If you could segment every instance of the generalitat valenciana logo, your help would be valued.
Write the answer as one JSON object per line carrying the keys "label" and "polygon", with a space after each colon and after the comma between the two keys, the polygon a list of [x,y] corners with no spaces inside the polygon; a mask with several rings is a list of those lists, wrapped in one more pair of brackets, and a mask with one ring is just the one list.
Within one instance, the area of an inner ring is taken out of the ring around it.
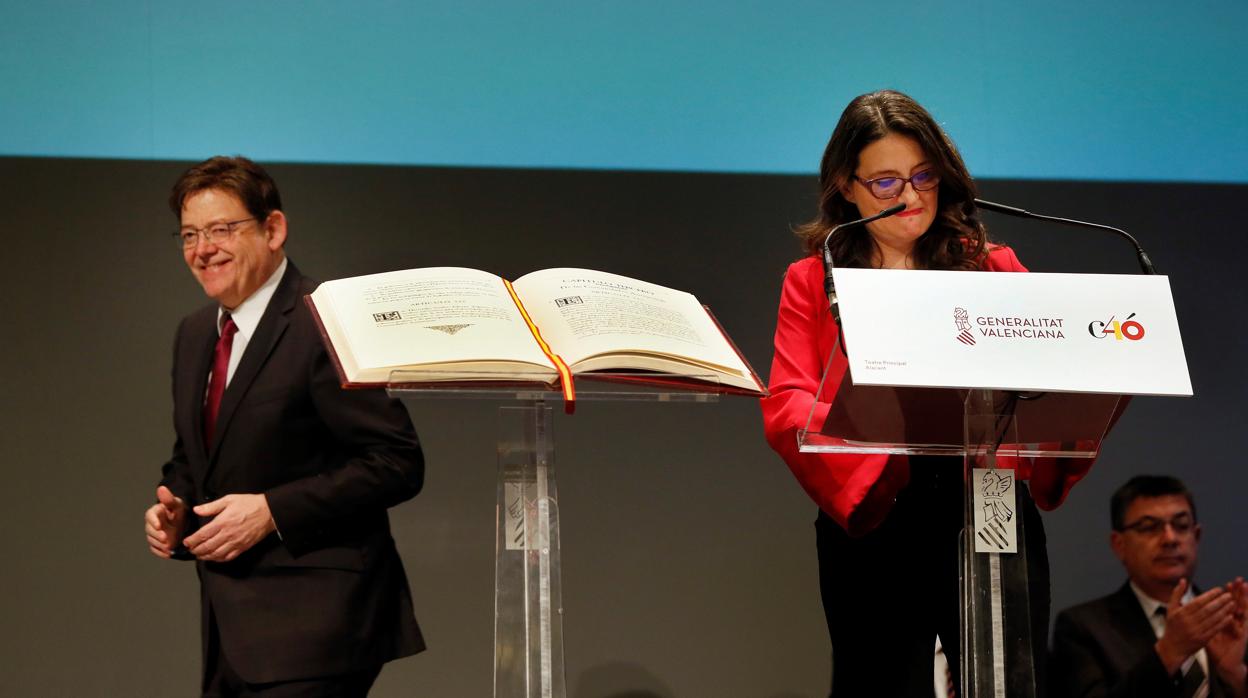
{"label": "generalitat valenciana logo", "polygon": [[958,341],[971,346],[975,345],[976,341],[971,331],[971,326],[968,313],[966,309],[959,307],[955,307],[954,312],[954,316],[955,324],[958,330],[957,337]]}
{"label": "generalitat valenciana logo", "polygon": [[957,329],[956,340],[973,347],[981,337],[993,341],[1030,341],[1039,340],[1043,341],[1064,340],[1065,319],[1060,317],[1002,315],[977,315],[973,319],[965,308],[954,307],[954,321]]}

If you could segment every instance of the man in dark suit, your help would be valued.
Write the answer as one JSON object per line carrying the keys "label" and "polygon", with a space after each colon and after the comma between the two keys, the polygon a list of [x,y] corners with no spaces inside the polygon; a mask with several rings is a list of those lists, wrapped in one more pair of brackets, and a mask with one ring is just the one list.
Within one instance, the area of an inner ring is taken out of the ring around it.
{"label": "man in dark suit", "polygon": [[1192,496],[1178,479],[1162,476],[1137,476],[1118,489],[1111,502],[1111,548],[1126,569],[1129,581],[1114,594],[1063,611],[1056,620],[1050,681],[1055,697],[1113,696],[1126,698],[1169,697],[1248,697],[1248,670],[1245,641],[1248,636],[1248,587],[1242,578],[1197,595],[1191,586],[1201,533]]}
{"label": "man in dark suit", "polygon": [[376,391],[343,391],[303,297],[316,287],[284,256],[287,222],[275,183],[262,168],[247,159],[215,157],[188,170],[175,185],[169,202],[181,225],[176,237],[189,269],[213,302],[182,320],[176,335],[173,372],[175,446],[144,522],[149,548],[158,557],[195,559],[201,586],[204,696],[365,696],[385,662],[421,651],[425,646],[414,617],[407,581],[390,532],[387,509],[418,494],[425,470],[419,442],[404,407]]}

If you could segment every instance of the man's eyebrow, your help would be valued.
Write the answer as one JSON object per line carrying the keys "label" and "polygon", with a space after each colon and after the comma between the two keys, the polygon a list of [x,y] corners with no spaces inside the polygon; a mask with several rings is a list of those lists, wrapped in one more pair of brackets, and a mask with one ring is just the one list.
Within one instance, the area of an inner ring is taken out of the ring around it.
{"label": "man's eyebrow", "polygon": [[199,227],[188,224],[182,224],[180,227],[181,230],[196,230],[211,227],[223,223],[229,222],[229,216],[211,220]]}

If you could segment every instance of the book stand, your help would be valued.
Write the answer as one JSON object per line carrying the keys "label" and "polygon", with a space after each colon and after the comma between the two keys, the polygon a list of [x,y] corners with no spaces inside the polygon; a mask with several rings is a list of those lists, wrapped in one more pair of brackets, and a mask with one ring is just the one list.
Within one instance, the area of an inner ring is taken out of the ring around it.
{"label": "book stand", "polygon": [[[562,619],[560,525],[554,462],[555,444],[551,403],[562,402],[562,393],[544,384],[549,374],[534,374],[532,382],[481,372],[479,382],[463,383],[464,371],[453,374],[459,382],[446,382],[450,375],[429,371],[396,371],[391,374],[389,394],[406,402],[434,399],[480,399],[507,402],[499,408],[498,459],[497,463],[494,698],[562,698],[566,695]],[[670,386],[639,385],[635,374],[597,374],[577,379],[577,402],[627,401],[670,402],[716,402],[720,395],[714,375],[670,376]],[[705,382],[705,390],[673,385],[686,379]]]}
{"label": "book stand", "polygon": [[[1025,394],[979,389],[854,386],[847,369],[823,423],[817,423],[814,408],[798,438],[802,452],[962,456],[965,490],[964,525],[959,543],[961,606],[960,664],[962,684],[958,695],[977,698],[1034,697],[1037,693],[1033,653],[1026,541],[1022,516],[1013,516],[1017,524],[1017,553],[976,552],[973,468],[996,469],[998,459],[1013,459],[1019,463],[1038,458],[1094,458],[1118,410],[1120,395],[1075,393]],[[839,341],[830,355],[824,378],[839,348]],[[826,396],[822,382],[818,395]]]}

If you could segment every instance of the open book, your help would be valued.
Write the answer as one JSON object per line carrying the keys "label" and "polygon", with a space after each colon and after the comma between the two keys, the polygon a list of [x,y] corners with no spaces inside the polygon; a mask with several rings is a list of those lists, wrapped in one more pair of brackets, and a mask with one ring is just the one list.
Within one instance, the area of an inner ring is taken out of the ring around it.
{"label": "open book", "polygon": [[512,283],[484,271],[455,267],[435,267],[382,273],[323,282],[308,298],[345,387],[385,385],[400,382],[453,381],[542,382],[552,386],[560,384],[569,398],[573,376],[608,371],[614,380],[684,384],[691,388],[760,395],[767,392],[755,373],[711,315],[691,294],[609,273],[582,269],[556,268],[529,273]]}

